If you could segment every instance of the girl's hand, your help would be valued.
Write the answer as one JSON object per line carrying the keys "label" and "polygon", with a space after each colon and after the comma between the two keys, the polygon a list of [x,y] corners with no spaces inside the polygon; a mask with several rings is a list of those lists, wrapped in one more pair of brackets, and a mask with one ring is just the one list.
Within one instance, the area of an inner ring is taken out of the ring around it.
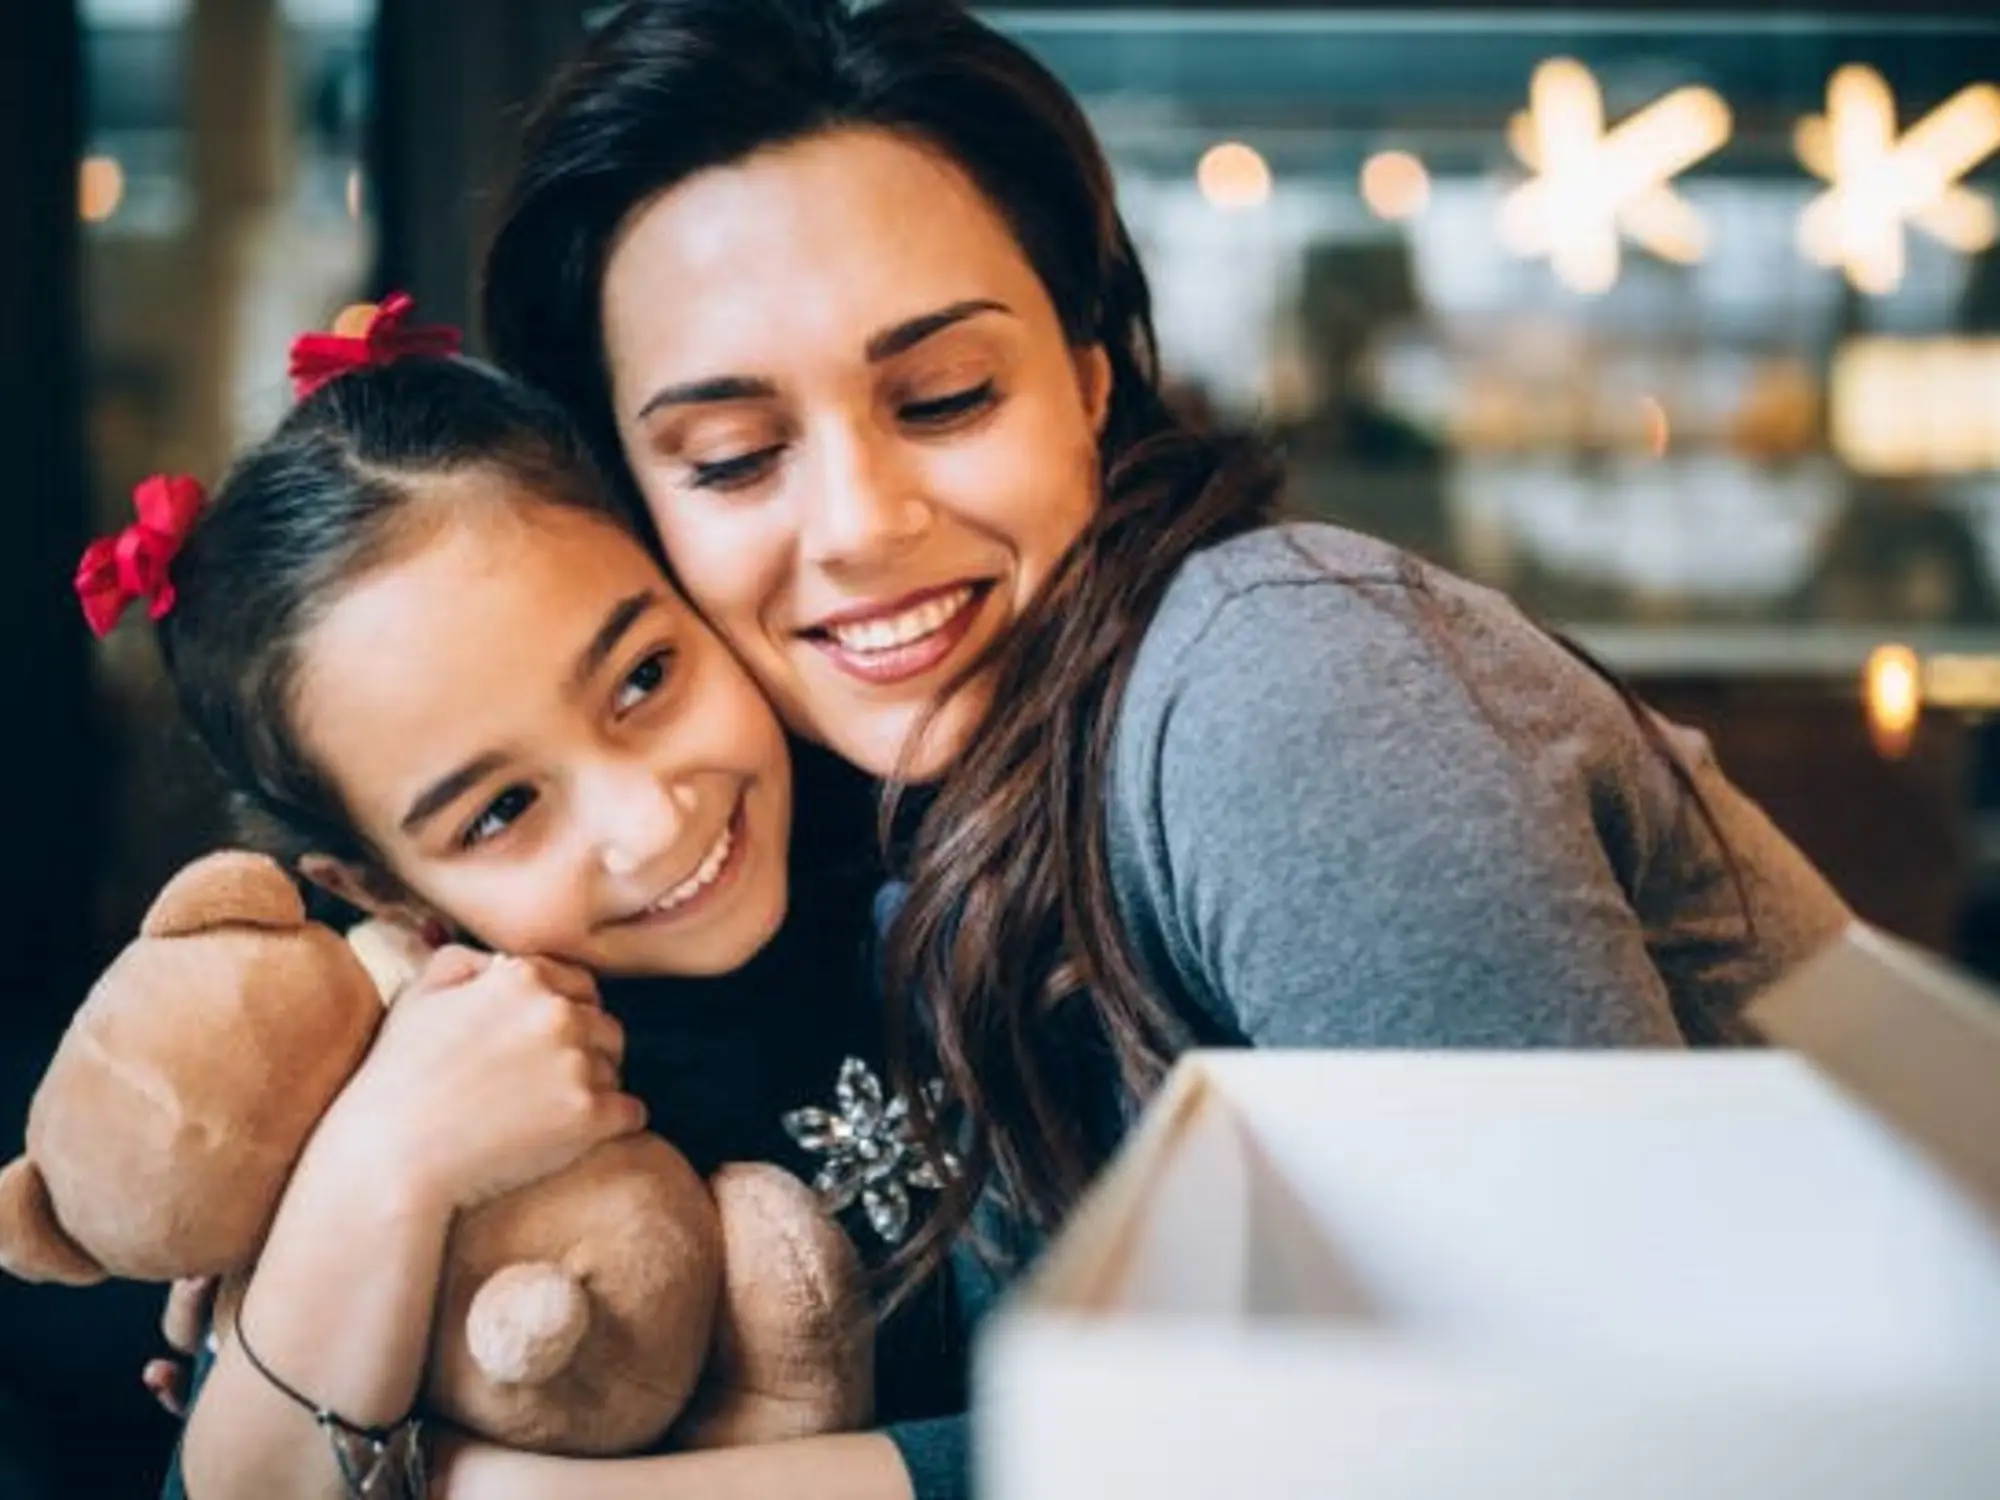
{"label": "girl's hand", "polygon": [[176,1417],[185,1416],[190,1370],[206,1330],[217,1284],[215,1277],[178,1280],[172,1284],[162,1315],[161,1332],[167,1344],[180,1358],[164,1357],[148,1361],[142,1369],[142,1382],[166,1411]]}
{"label": "girl's hand", "polygon": [[333,1155],[381,1191],[385,1184],[399,1185],[417,1208],[448,1211],[468,1208],[565,1167],[596,1145],[644,1128],[645,1107],[619,1089],[623,1030],[600,1006],[592,979],[582,971],[549,961],[490,956],[446,947],[396,1001],[371,1052],[323,1120],[308,1155]]}

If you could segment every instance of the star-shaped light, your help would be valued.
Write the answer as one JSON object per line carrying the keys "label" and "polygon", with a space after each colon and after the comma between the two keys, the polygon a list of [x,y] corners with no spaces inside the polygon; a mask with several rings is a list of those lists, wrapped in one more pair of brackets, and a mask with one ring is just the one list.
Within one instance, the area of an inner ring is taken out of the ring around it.
{"label": "star-shaped light", "polygon": [[1816,264],[1843,269],[1855,288],[1877,296],[1895,290],[1904,276],[1906,256],[1904,223],[1913,223],[1960,253],[1976,254],[1991,246],[2000,230],[1993,203],[1958,180],[2000,146],[2000,87],[1982,83],[1965,87],[1897,137],[1896,103],[1885,79],[1871,67],[1852,65],[1837,70],[1828,83],[1826,115],[1802,119],[1794,136],[1801,163],[1830,185],[1804,210],[1798,229],[1801,248]]}
{"label": "star-shaped light", "polygon": [[1501,241],[1518,255],[1549,258],[1559,280],[1578,293],[1597,295],[1613,286],[1619,273],[1621,232],[1663,259],[1692,264],[1706,252],[1706,228],[1698,212],[1671,188],[1672,179],[1725,144],[1732,130],[1729,108],[1714,90],[1692,85],[1673,90],[1606,130],[1601,88],[1586,66],[1572,59],[1556,58],[1539,65],[1531,81],[1529,110],[1512,121],[1508,137],[1515,153],[1537,176],[1510,192],[1500,211]]}
{"label": "star-shaped light", "polygon": [[[908,1101],[901,1096],[888,1097],[881,1081],[859,1058],[849,1057],[842,1064],[836,1086],[837,1108],[804,1107],[783,1115],[782,1125],[802,1149],[827,1158],[812,1184],[829,1213],[839,1215],[859,1201],[873,1230],[888,1244],[898,1244],[907,1233],[911,1216],[910,1189],[941,1191],[946,1177],[959,1171],[956,1159],[946,1151],[936,1162],[923,1150]],[[923,1088],[924,1099],[934,1118],[942,1099],[942,1084],[934,1080]]]}

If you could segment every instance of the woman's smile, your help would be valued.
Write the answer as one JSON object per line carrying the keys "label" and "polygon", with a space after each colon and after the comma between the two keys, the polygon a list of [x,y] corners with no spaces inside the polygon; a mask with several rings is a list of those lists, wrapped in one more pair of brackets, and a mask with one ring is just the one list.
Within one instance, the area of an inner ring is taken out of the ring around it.
{"label": "woman's smile", "polygon": [[959,582],[910,594],[896,600],[844,610],[800,632],[835,667],[862,682],[885,686],[898,685],[933,673],[954,659],[958,647],[967,640],[993,587],[992,580]]}

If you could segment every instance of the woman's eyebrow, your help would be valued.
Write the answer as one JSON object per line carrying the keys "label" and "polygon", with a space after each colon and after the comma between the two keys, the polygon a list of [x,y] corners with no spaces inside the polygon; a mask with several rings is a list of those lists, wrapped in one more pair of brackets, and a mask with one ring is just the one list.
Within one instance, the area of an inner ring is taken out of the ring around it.
{"label": "woman's eyebrow", "polygon": [[982,314],[1014,315],[1005,304],[989,299],[967,299],[912,318],[871,335],[864,347],[865,357],[869,363],[878,363],[905,352],[946,329]]}
{"label": "woman's eyebrow", "polygon": [[634,420],[642,421],[657,411],[670,406],[710,404],[774,398],[776,387],[767,380],[738,376],[719,376],[664,387],[654,392],[639,409]]}
{"label": "woman's eyebrow", "polygon": [[[864,346],[864,356],[869,363],[880,363],[905,352],[941,332],[977,316],[992,314],[1014,316],[1012,308],[992,299],[967,299],[918,315],[872,334]],[[725,374],[662,387],[654,392],[636,412],[634,421],[642,421],[666,407],[774,399],[777,393],[775,385],[767,379]]]}

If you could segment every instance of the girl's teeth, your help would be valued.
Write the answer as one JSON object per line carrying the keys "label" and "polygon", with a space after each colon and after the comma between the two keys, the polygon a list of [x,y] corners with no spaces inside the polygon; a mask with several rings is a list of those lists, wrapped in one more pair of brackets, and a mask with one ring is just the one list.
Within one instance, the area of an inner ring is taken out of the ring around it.
{"label": "girl's teeth", "polygon": [[829,626],[828,631],[842,648],[857,652],[880,652],[908,645],[928,637],[954,618],[973,597],[973,588],[966,586],[922,603],[897,615],[861,622]]}
{"label": "girl's teeth", "polygon": [[663,913],[674,909],[699,894],[715,881],[726,864],[733,847],[733,819],[731,825],[726,825],[722,835],[690,878],[661,898],[652,909],[655,913]]}

